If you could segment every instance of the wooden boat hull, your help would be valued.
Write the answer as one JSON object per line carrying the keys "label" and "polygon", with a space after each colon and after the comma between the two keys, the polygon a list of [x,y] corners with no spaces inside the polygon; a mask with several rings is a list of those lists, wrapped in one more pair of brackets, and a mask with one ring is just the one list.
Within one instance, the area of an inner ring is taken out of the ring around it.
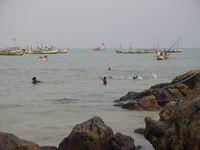
{"label": "wooden boat hull", "polygon": [[174,50],[166,50],[162,52],[173,53],[178,53],[182,52],[183,49],[178,49]]}
{"label": "wooden boat hull", "polygon": [[68,49],[58,49],[57,53],[67,53]]}
{"label": "wooden boat hull", "polygon": [[39,60],[48,60],[48,58],[39,58]]}
{"label": "wooden boat hull", "polygon": [[58,50],[45,50],[43,51],[42,49],[41,54],[57,54]]}
{"label": "wooden boat hull", "polygon": [[58,50],[27,50],[23,53],[26,54],[57,54]]}
{"label": "wooden boat hull", "polygon": [[16,51],[4,50],[0,50],[0,55],[19,55],[19,56],[23,55],[23,51],[22,50],[20,51]]}
{"label": "wooden boat hull", "polygon": [[164,56],[158,55],[157,56],[157,60],[164,60],[169,58],[169,54],[165,55],[162,55]]}
{"label": "wooden boat hull", "polygon": [[93,49],[93,51],[105,51],[105,49]]}
{"label": "wooden boat hull", "polygon": [[116,53],[119,54],[147,54],[154,53],[154,51],[122,51],[116,50]]}

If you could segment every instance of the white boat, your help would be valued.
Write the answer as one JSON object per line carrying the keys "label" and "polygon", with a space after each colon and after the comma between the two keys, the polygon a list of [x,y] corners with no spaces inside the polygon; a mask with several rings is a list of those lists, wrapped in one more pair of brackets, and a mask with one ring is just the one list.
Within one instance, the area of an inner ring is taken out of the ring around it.
{"label": "white boat", "polygon": [[157,60],[164,60],[169,58],[169,54],[167,53],[166,52],[163,56],[162,53],[163,52],[158,52],[157,56]]}
{"label": "white boat", "polygon": [[[93,50],[94,51],[105,51],[106,47],[105,48],[104,43],[103,42],[101,46],[94,47]],[[102,47],[103,45],[104,47]]]}
{"label": "white boat", "polygon": [[42,56],[41,57],[40,55],[39,60],[48,60],[48,56],[46,55]]}
{"label": "white boat", "polygon": [[64,48],[66,49],[58,49],[58,51],[56,52],[61,53],[67,53],[68,49],[69,48]]}

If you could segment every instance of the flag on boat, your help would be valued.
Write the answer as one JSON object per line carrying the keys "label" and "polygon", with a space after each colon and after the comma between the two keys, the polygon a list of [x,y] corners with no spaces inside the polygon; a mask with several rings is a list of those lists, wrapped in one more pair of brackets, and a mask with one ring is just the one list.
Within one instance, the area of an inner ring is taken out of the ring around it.
{"label": "flag on boat", "polygon": [[104,43],[102,43],[102,45],[103,47]]}

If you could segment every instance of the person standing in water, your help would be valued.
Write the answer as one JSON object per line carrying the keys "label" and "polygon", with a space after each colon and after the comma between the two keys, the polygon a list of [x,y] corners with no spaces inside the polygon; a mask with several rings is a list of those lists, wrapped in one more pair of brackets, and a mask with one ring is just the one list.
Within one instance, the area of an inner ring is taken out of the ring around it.
{"label": "person standing in water", "polygon": [[103,78],[99,76],[102,80],[104,85],[107,85],[107,82],[106,77]]}
{"label": "person standing in water", "polygon": [[43,81],[39,81],[35,78],[37,77],[33,77],[32,79],[32,83],[36,84],[37,83],[38,83]]}

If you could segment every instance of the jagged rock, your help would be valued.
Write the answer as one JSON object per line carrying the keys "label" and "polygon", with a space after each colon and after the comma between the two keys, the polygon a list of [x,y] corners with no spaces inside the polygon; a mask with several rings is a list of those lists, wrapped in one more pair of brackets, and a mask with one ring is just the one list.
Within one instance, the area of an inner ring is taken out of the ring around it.
{"label": "jagged rock", "polygon": [[181,93],[184,97],[188,95],[188,92],[189,94],[192,90],[189,88],[190,87],[185,84],[181,84],[183,83],[176,85],[176,87]]}
{"label": "jagged rock", "polygon": [[122,133],[117,133],[115,136],[112,130],[112,129],[105,124],[100,117],[94,117],[81,124],[76,125],[73,129],[69,136],[64,139],[63,140],[59,145],[59,150],[109,150],[123,150],[127,149],[128,150],[134,150],[134,141],[131,137],[120,134]]}
{"label": "jagged rock", "polygon": [[158,104],[154,95],[149,95],[151,96],[146,96],[141,99],[132,100],[128,103],[123,105],[122,108],[124,108],[132,110],[160,110],[160,106]]}
{"label": "jagged rock", "polygon": [[150,87],[150,89],[159,89],[167,86],[171,84],[172,83],[159,83],[161,84],[157,84],[155,85]]}
{"label": "jagged rock", "polygon": [[195,85],[193,90],[189,93],[188,94],[186,97],[188,100],[191,100],[199,96],[200,92],[200,82],[197,82]]}
{"label": "jagged rock", "polygon": [[53,146],[42,146],[41,145],[40,150],[58,150],[57,147]]}
{"label": "jagged rock", "polygon": [[138,92],[129,91],[127,94],[119,99],[121,101],[125,101],[134,97],[138,95]]}
{"label": "jagged rock", "polygon": [[[200,70],[192,70],[182,75],[177,76],[176,78],[172,80],[172,83],[176,83],[181,81],[191,76],[197,72],[200,71]],[[182,83],[185,84],[191,89],[193,89],[194,85],[198,82],[200,81],[200,73],[196,74],[195,76],[184,82]]]}
{"label": "jagged rock", "polygon": [[200,148],[200,96],[199,98],[191,101],[185,101],[178,105],[177,109],[175,113],[175,118],[174,122],[177,135],[180,141],[181,144],[182,142],[182,146],[188,148],[186,149],[199,150]]}
{"label": "jagged rock", "polygon": [[173,126],[174,121],[174,117],[173,113],[174,113],[176,109],[175,104],[177,103],[174,101],[173,101],[169,102],[169,103],[164,106],[166,107],[162,107],[164,108],[160,111],[159,115],[160,117],[159,121],[161,121],[171,126],[172,124]]}
{"label": "jagged rock", "polygon": [[134,132],[137,133],[144,135],[144,130],[146,129],[142,128],[138,128],[137,130],[136,128]]}
{"label": "jagged rock", "polygon": [[199,82],[194,86],[193,90],[187,97],[177,101],[171,102],[164,106],[162,110],[159,115],[160,115],[160,117],[159,121],[153,120],[149,117],[146,117],[145,120],[146,126],[144,134],[146,139],[150,140],[149,141],[153,146],[156,150],[190,150],[199,150],[200,148],[200,113],[200,82]]}
{"label": "jagged rock", "polygon": [[[125,109],[136,110],[157,110],[161,109],[161,107],[165,106],[169,101],[181,99],[187,96],[193,89],[198,82],[200,82],[200,73],[196,72],[199,70],[192,70],[182,75],[178,76],[174,79],[173,79],[171,83],[163,83],[152,86],[150,89],[142,91],[143,92],[138,93],[134,92],[130,92],[126,95],[119,99],[119,101],[124,101],[126,100],[130,102],[122,103],[118,102],[118,104],[113,105],[116,106],[120,106]],[[153,101],[157,101],[157,103],[155,102]],[[174,84],[177,83],[179,84]],[[146,101],[145,103],[143,102]]]}
{"label": "jagged rock", "polygon": [[113,150],[135,150],[134,139],[133,141],[132,137],[124,135],[118,132],[117,132],[114,137],[114,141],[113,139],[112,144]]}
{"label": "jagged rock", "polygon": [[0,132],[0,150],[40,150],[39,146],[36,144],[30,141],[23,140],[14,135],[13,134]]}

